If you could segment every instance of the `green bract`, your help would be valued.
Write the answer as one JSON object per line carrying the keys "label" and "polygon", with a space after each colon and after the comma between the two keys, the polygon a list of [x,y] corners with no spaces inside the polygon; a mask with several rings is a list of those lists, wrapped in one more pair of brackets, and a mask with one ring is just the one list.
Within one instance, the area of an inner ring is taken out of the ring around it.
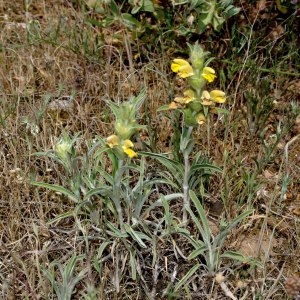
{"label": "green bract", "polygon": [[127,101],[119,105],[112,101],[107,101],[108,104],[113,112],[115,116],[115,134],[109,136],[106,140],[108,146],[113,149],[118,157],[121,158],[124,156],[124,152],[129,158],[137,157],[137,153],[133,149],[134,145],[131,141],[131,137],[141,129],[146,129],[145,125],[139,125],[136,118],[138,111],[145,99],[146,95],[145,90],[142,90],[140,94],[136,97],[132,97]]}

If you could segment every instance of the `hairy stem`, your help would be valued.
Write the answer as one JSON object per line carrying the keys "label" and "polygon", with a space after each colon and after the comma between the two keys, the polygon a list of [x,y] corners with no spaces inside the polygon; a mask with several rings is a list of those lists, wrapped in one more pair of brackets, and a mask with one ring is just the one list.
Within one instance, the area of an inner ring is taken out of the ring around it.
{"label": "hairy stem", "polygon": [[185,144],[187,147],[183,149],[182,149],[184,161],[184,168],[183,189],[183,223],[187,223],[187,212],[186,208],[190,207],[189,186],[189,178],[190,166],[189,157],[192,150],[191,143],[193,142],[191,138],[193,128],[191,125],[188,129],[185,139]]}
{"label": "hairy stem", "polygon": [[121,198],[120,189],[121,185],[122,173],[123,160],[119,158],[118,163],[118,167],[115,174],[114,179],[113,192],[112,199],[114,203],[115,207],[117,211],[119,224],[121,230],[123,227],[123,214],[121,202]]}

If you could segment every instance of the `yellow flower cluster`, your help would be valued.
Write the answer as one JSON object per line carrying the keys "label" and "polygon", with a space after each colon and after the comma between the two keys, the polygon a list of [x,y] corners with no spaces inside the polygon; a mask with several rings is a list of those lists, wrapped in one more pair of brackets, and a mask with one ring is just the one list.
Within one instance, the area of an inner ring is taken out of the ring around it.
{"label": "yellow flower cluster", "polygon": [[107,137],[106,141],[107,145],[111,148],[119,147],[121,144],[121,147],[124,153],[128,155],[128,157],[132,158],[138,156],[136,152],[133,149],[134,145],[131,140],[128,139],[124,140],[120,140],[118,136],[116,135],[112,135],[108,137]]}
{"label": "yellow flower cluster", "polygon": [[[203,124],[206,120],[206,118],[208,111],[203,108],[209,106],[211,106],[213,109],[214,103],[223,103],[227,100],[224,92],[220,90],[216,90],[208,91],[203,89],[207,82],[210,83],[214,81],[217,78],[215,70],[209,66],[203,67],[202,58],[199,59],[195,61],[199,64],[195,64],[192,59],[192,61],[194,68],[187,61],[183,59],[174,59],[171,65],[171,68],[173,72],[177,73],[179,77],[184,78],[189,78],[190,88],[185,91],[184,92],[182,97],[176,97],[173,102],[169,103],[169,109],[175,109],[182,108],[186,116],[190,115],[192,114],[195,121],[199,124]],[[209,111],[213,111],[211,108]]]}
{"label": "yellow flower cluster", "polygon": [[[171,70],[179,75],[179,77],[184,78],[190,77],[194,75],[195,74],[192,66],[186,60],[182,59],[174,59],[171,65]],[[201,76],[205,79],[210,83],[214,81],[214,80],[217,76],[215,74],[215,70],[209,67],[204,67],[202,71],[202,72]]]}

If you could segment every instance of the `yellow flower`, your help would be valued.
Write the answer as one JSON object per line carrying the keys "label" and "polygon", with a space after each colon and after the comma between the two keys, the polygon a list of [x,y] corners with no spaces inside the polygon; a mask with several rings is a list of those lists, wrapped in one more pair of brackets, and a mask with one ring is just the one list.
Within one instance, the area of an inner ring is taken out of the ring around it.
{"label": "yellow flower", "polygon": [[124,153],[126,153],[130,158],[137,157],[138,157],[137,153],[130,148],[126,148],[125,150],[124,148]]}
{"label": "yellow flower", "polygon": [[174,59],[172,65],[171,63],[171,68],[173,72],[178,73],[178,75],[182,78],[186,78],[191,76],[194,75],[194,72],[192,67],[186,60],[182,59]]}
{"label": "yellow flower", "polygon": [[202,105],[209,106],[213,104],[213,101],[211,101],[211,97],[209,92],[206,90],[205,89],[202,93],[201,99],[202,101],[201,100]]}
{"label": "yellow flower", "polygon": [[182,104],[187,104],[192,101],[196,99],[195,96],[195,94],[193,90],[189,89],[184,92],[184,96],[186,97],[177,97],[173,100],[176,102]]}
{"label": "yellow flower", "polygon": [[134,145],[131,140],[127,139],[126,139],[123,144],[122,148],[124,149],[124,147],[127,148],[133,148],[134,146]]}
{"label": "yellow flower", "polygon": [[201,76],[202,74],[202,77],[206,79],[209,83],[213,82],[214,80],[217,76],[215,74],[215,70],[209,67],[204,67]]}
{"label": "yellow flower", "polygon": [[212,100],[213,101],[219,103],[224,103],[226,100],[225,94],[223,91],[219,90],[214,90],[210,92],[209,92],[205,90],[205,91],[202,92],[201,101],[202,99],[202,105],[204,105],[208,106],[213,104]]}
{"label": "yellow flower", "polygon": [[206,122],[206,118],[203,113],[200,113],[196,116],[196,120],[199,125],[201,125],[205,123]]}
{"label": "yellow flower", "polygon": [[110,135],[112,136],[107,137],[106,142],[109,147],[112,148],[118,145],[119,144],[119,140],[118,136],[114,135]]}
{"label": "yellow flower", "polygon": [[135,146],[134,145],[131,141],[127,139],[127,140],[124,141],[122,148],[124,152],[125,153],[131,158],[139,156],[137,154],[134,150],[131,149]]}
{"label": "yellow flower", "polygon": [[225,93],[223,91],[219,90],[213,90],[210,92],[210,96],[212,100],[218,103],[224,103],[226,100]]}
{"label": "yellow flower", "polygon": [[179,106],[176,102],[172,101],[169,105],[169,109],[177,109]]}

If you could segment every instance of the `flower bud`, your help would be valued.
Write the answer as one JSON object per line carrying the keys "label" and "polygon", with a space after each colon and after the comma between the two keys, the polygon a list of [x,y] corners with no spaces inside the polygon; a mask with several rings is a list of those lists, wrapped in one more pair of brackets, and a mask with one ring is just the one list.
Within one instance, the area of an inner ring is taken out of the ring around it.
{"label": "flower bud", "polygon": [[135,133],[136,129],[135,125],[136,125],[135,121],[129,122],[127,121],[129,120],[123,120],[119,119],[121,120],[116,120],[115,127],[115,131],[118,136],[122,139],[124,140],[126,139],[130,139],[131,136]]}
{"label": "flower bud", "polygon": [[106,141],[107,145],[111,148],[113,148],[118,145],[119,145],[119,139],[117,135],[112,135],[108,137],[107,137]]}
{"label": "flower bud", "polygon": [[192,14],[187,18],[187,22],[191,27],[193,25],[195,18]]}
{"label": "flower bud", "polygon": [[195,68],[193,69],[201,70],[203,67],[206,55],[209,53],[204,51],[201,46],[197,43],[194,45],[189,45],[191,53],[190,52],[190,57],[192,65]]}
{"label": "flower bud", "polygon": [[55,150],[57,155],[62,161],[66,161],[68,157],[72,152],[72,144],[71,140],[67,137],[63,137],[55,146]]}
{"label": "flower bud", "polygon": [[194,101],[190,103],[189,104],[189,108],[194,112],[200,112],[198,111],[202,110],[202,103],[201,105],[200,101]]}
{"label": "flower bud", "polygon": [[186,126],[193,126],[197,125],[197,120],[196,122],[195,116],[193,112],[190,108],[188,108],[183,110],[184,117],[184,121]]}
{"label": "flower bud", "polygon": [[206,122],[206,118],[203,113],[199,113],[196,117],[197,123],[200,125],[204,124]]}
{"label": "flower bud", "polygon": [[205,85],[206,84],[206,80],[201,76],[200,78],[196,76],[193,76],[189,78],[189,83],[192,88],[197,91],[202,89]]}

